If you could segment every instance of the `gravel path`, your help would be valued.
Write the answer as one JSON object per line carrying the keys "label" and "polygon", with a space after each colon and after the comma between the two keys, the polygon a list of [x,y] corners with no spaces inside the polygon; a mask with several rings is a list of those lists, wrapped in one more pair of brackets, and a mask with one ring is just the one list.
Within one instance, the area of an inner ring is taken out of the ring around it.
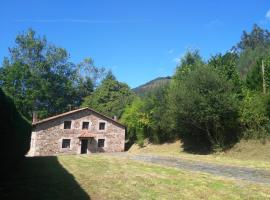
{"label": "gravel path", "polygon": [[270,185],[270,171],[268,170],[258,169],[245,167],[229,166],[225,165],[208,163],[200,161],[192,161],[184,159],[153,155],[131,155],[127,153],[115,153],[113,154],[109,154],[119,157],[124,157],[128,158],[132,160],[141,161],[167,166],[174,167],[191,171],[207,173],[214,175],[226,177],[235,179],[248,181],[257,183],[268,184]]}

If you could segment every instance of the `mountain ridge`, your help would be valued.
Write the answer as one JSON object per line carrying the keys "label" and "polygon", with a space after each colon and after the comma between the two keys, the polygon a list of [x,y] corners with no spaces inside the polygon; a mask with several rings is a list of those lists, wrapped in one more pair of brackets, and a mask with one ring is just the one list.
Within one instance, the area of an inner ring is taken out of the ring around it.
{"label": "mountain ridge", "polygon": [[167,84],[171,81],[172,77],[171,76],[168,76],[164,77],[158,77],[143,84],[139,86],[132,89],[137,95],[141,96],[145,96],[145,95],[154,91]]}

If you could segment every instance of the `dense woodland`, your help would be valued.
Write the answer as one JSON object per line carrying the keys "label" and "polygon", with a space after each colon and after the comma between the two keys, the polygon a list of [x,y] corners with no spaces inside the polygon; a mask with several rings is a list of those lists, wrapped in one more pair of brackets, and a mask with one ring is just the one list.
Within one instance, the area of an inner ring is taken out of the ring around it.
{"label": "dense woodland", "polygon": [[207,60],[202,59],[198,50],[188,51],[177,66],[175,72],[170,80],[164,82],[148,92],[144,91],[144,95],[137,95],[127,84],[119,82],[113,74],[102,67],[96,66],[91,58],[86,58],[80,63],[71,63],[69,53],[64,49],[48,42],[45,36],[40,37],[31,29],[17,36],[15,42],[15,46],[9,49],[9,54],[4,60],[0,69],[0,85],[5,94],[12,98],[19,112],[30,121],[33,112],[37,112],[40,119],[73,109],[88,106],[111,117],[116,116],[128,127],[127,140],[131,143],[136,142],[142,146],[145,138],[147,138],[154,143],[160,143],[178,138],[182,139],[185,149],[189,151],[219,151],[230,147],[242,138],[266,140],[270,134],[270,95],[268,91],[270,84],[270,32],[255,25],[250,32],[244,31],[239,42],[223,54],[218,53]]}

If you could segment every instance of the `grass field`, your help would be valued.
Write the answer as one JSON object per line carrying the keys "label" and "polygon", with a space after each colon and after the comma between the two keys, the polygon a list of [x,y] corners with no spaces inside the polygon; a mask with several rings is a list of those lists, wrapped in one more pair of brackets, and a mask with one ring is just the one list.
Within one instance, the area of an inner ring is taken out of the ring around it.
{"label": "grass field", "polygon": [[206,155],[193,154],[184,152],[181,147],[181,143],[178,139],[178,141],[171,143],[167,143],[160,145],[156,145],[150,144],[146,142],[145,147],[141,148],[137,145],[133,145],[129,151],[130,154],[150,154],[184,158],[190,160],[197,160],[205,162],[236,166],[242,166],[258,168],[270,170],[270,144],[269,140],[266,144],[263,144],[259,141],[250,140],[249,142],[244,140],[237,144],[231,149],[225,152]]}
{"label": "grass field", "polygon": [[212,176],[206,174],[190,172],[173,168],[149,164],[128,160],[125,158],[117,158],[102,154],[90,156],[66,156],[52,157],[26,158],[22,164],[17,170],[10,181],[5,183],[4,187],[1,186],[2,195],[1,199],[80,199],[164,199],[185,199],[189,200],[202,199],[270,199],[270,186],[255,184],[251,184],[247,182],[231,180]]}

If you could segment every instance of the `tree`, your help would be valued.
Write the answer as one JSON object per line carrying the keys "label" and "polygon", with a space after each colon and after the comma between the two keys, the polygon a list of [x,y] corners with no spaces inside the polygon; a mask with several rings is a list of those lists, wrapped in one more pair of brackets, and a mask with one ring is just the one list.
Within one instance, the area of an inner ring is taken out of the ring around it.
{"label": "tree", "polygon": [[255,24],[252,29],[250,33],[244,31],[241,37],[241,39],[239,43],[238,43],[232,48],[233,52],[237,53],[239,57],[239,59],[237,65],[239,71],[241,76],[245,78],[248,73],[255,67],[256,67],[258,62],[259,62],[270,54],[270,32],[267,30],[262,28]]}
{"label": "tree", "polygon": [[240,42],[235,46],[232,48],[235,52],[240,53],[248,49],[252,49],[253,50],[259,47],[268,48],[270,45],[270,33],[268,30],[264,29],[263,29],[256,24],[254,24],[251,32],[249,33],[248,33],[245,31],[243,31]]}
{"label": "tree", "polygon": [[90,58],[85,58],[84,60],[77,65],[78,73],[79,77],[82,74],[84,74],[85,81],[89,83],[91,80],[91,83],[93,87],[92,89],[96,87],[97,87],[101,80],[103,80],[103,79],[106,74],[106,69],[103,67],[97,67],[94,65],[94,61]]}
{"label": "tree", "polygon": [[175,72],[174,78],[180,80],[180,79],[184,79],[190,72],[194,70],[200,66],[204,65],[204,63],[200,55],[198,50],[193,50],[195,51],[188,51],[185,55],[181,60],[176,69],[176,74]]}
{"label": "tree", "polygon": [[6,93],[12,97],[16,106],[23,115],[30,119],[34,110],[36,111],[39,117],[42,118],[69,110],[80,106],[84,98],[92,93],[97,83],[102,77],[102,73],[104,73],[104,68],[95,67],[93,62],[89,57],[77,65],[69,61],[69,53],[64,49],[48,43],[46,37],[39,37],[31,28],[26,32],[18,35],[16,38],[14,47],[9,49],[10,54],[8,58],[5,58],[2,66],[0,69],[0,85]]}
{"label": "tree", "polygon": [[170,111],[175,122],[173,122],[175,131],[179,132],[182,139],[187,150],[190,148],[194,150],[195,147],[201,150],[213,150],[224,149],[238,139],[237,131],[238,121],[238,100],[233,91],[233,86],[230,81],[229,83],[224,76],[220,76],[216,70],[208,66],[202,66],[192,71],[183,79],[174,79],[173,84],[170,90]]}
{"label": "tree", "polygon": [[244,92],[244,97],[241,103],[240,110],[240,120],[243,133],[243,137],[247,139],[265,139],[268,135],[269,137],[270,126],[270,122],[269,118],[270,110],[270,97],[269,95],[265,96],[258,92],[245,89]]}
{"label": "tree", "polygon": [[78,100],[75,95],[76,91],[74,83],[77,78],[76,73],[76,66],[72,63],[68,62],[68,54],[66,50],[47,43],[46,37],[37,37],[35,31],[30,29],[28,32],[18,35],[16,39],[16,46],[10,49],[10,57],[5,59],[0,73],[1,85],[5,91],[13,97],[15,104],[20,111],[29,119],[34,111],[38,112],[39,117],[45,117],[50,115],[68,110],[68,105],[76,105]]}
{"label": "tree", "polygon": [[247,74],[245,79],[246,87],[251,90],[254,91],[262,92],[263,90],[263,86],[262,67],[262,61],[264,61],[265,72],[264,75],[266,85],[266,89],[268,89],[270,85],[270,56],[266,56],[263,58],[257,59],[257,60],[253,67]]}
{"label": "tree", "polygon": [[122,117],[121,118],[121,122],[127,126],[128,127],[127,138],[129,141],[129,143],[137,142],[140,146],[143,146],[144,142],[144,140],[146,137],[147,130],[150,126],[151,122],[149,115],[144,111],[145,104],[143,100],[138,97],[136,98],[135,98],[131,104],[126,107]]}
{"label": "tree", "polygon": [[90,107],[102,113],[112,117],[113,116],[117,116],[119,119],[122,114],[124,110],[125,106],[126,106],[131,103],[134,97],[134,94],[128,86],[128,85],[124,83],[118,82],[114,76],[111,72],[108,72],[107,76],[105,78],[92,94],[92,95],[86,97],[82,103],[82,107]]}
{"label": "tree", "polygon": [[147,95],[142,98],[143,103],[144,101],[144,106],[142,110],[149,118],[151,122],[145,133],[145,137],[149,138],[151,142],[156,143],[161,143],[175,138],[175,134],[172,133],[170,124],[171,120],[170,116],[168,112],[168,97],[167,99],[168,91],[168,85],[164,85],[157,90],[153,91]]}
{"label": "tree", "polygon": [[239,95],[241,95],[243,86],[243,83],[240,77],[237,67],[238,60],[239,58],[237,54],[236,53],[228,52],[223,55],[221,54],[217,54],[217,55],[210,58],[208,62],[208,64],[209,66],[214,68],[219,75],[222,76],[228,81],[232,83],[234,87],[234,91]]}

